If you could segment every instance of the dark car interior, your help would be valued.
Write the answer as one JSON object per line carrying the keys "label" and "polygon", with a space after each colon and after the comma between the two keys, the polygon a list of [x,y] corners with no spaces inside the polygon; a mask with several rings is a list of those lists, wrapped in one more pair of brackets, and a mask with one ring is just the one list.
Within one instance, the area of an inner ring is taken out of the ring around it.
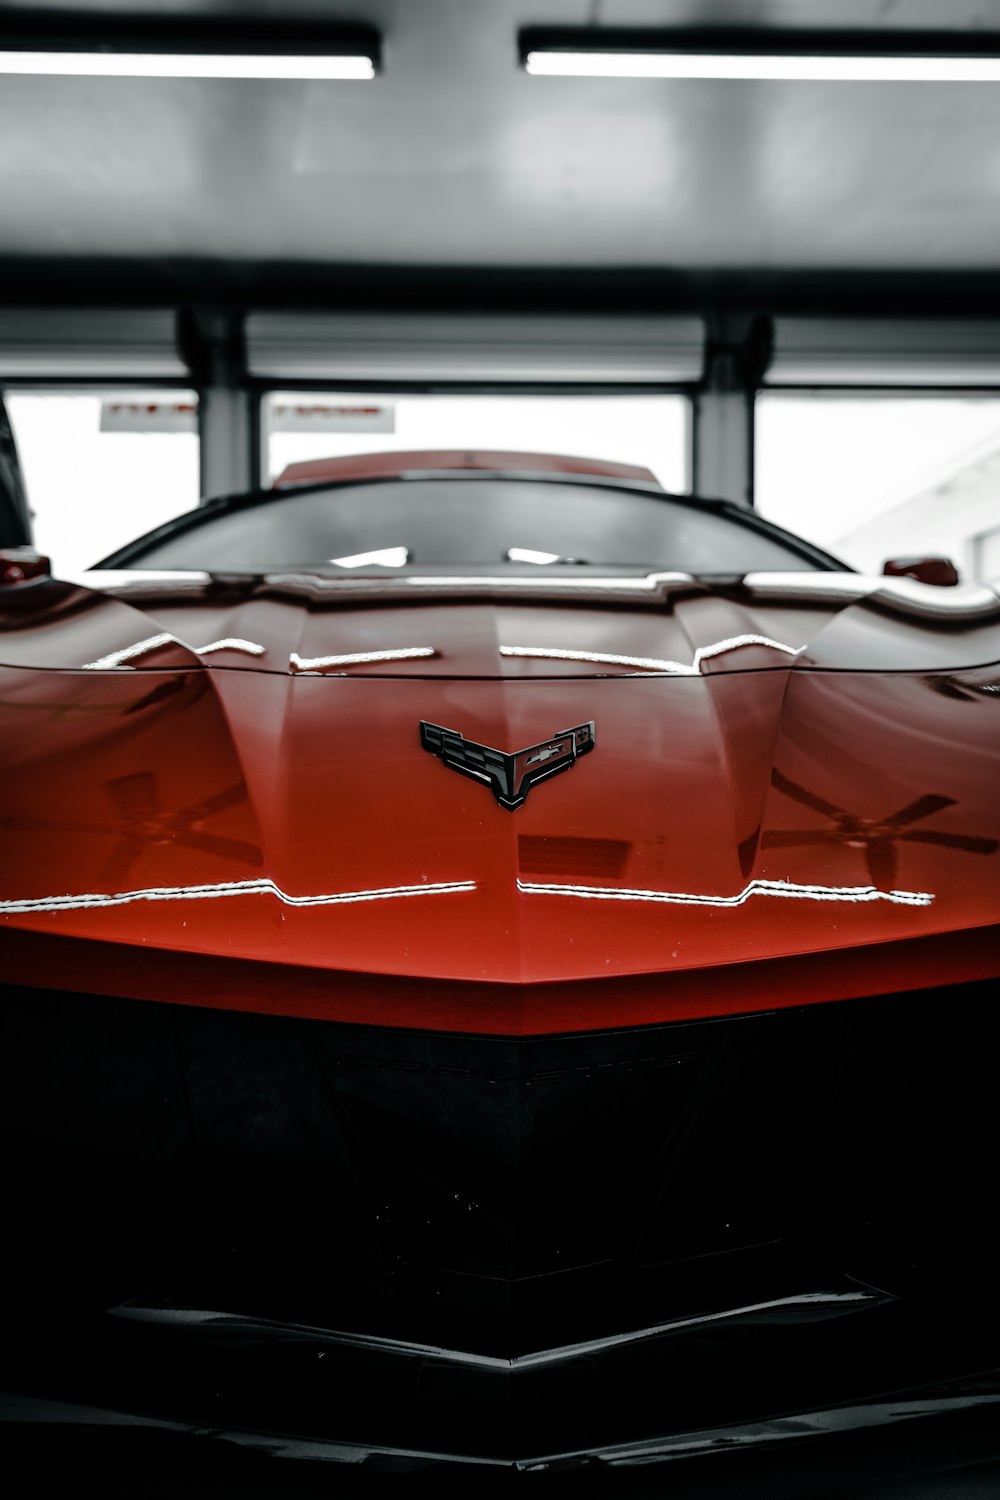
{"label": "dark car interior", "polygon": [[448,473],[307,489],[230,502],[189,514],[120,550],[98,566],[262,572],[290,567],[360,567],[359,555],[378,565],[381,555],[398,555],[398,563],[434,568],[521,561],[602,566],[646,565],[699,575],[832,568],[836,561],[735,506],[699,504],[690,498],[644,493],[594,482]]}

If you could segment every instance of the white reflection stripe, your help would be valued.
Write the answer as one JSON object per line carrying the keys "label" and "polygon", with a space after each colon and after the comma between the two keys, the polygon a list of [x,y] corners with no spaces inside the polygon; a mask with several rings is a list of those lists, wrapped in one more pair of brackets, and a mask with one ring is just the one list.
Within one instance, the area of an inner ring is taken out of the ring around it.
{"label": "white reflection stripe", "polygon": [[410,647],[390,650],[335,655],[313,658],[303,658],[293,651],[289,658],[291,667],[298,671],[310,671],[330,667],[339,667],[370,663],[432,657],[436,655],[436,649],[431,647]]}
{"label": "white reflection stripe", "polygon": [[266,649],[263,645],[240,638],[222,638],[199,648],[193,648],[195,655],[204,656],[222,650],[230,650],[242,652],[254,656],[259,656],[266,653]]}
{"label": "white reflection stripe", "polygon": [[370,565],[376,565],[402,567],[409,561],[409,552],[405,546],[396,546],[328,559],[331,564],[344,568],[352,568]]}
{"label": "white reflection stripe", "polygon": [[518,888],[522,893],[552,895],[589,899],[631,901],[732,908],[740,906],[756,895],[806,900],[857,903],[881,901],[914,906],[928,906],[935,900],[934,894],[899,890],[883,891],[873,886],[857,887],[833,887],[818,885],[802,885],[784,881],[752,880],[741,893],[731,896],[717,896],[689,893],[529,882],[517,879]]}
{"label": "white reflection stripe", "polygon": [[748,646],[765,646],[791,656],[799,655],[806,647],[794,648],[786,644],[761,635],[749,634],[729,638],[697,649],[691,665],[672,660],[555,648],[516,647],[499,646],[499,655],[509,657],[551,659],[626,666],[646,670],[686,676],[699,675],[702,661],[735,649]]}
{"label": "white reflection stripe", "polygon": [[[572,578],[555,577],[547,573],[542,577],[508,576],[482,574],[470,576],[413,576],[391,581],[407,588],[477,588],[483,586],[517,589],[559,589],[568,591],[599,590],[648,593],[655,592],[663,585],[694,583],[693,575],[676,571],[651,573],[638,578],[627,576],[615,578],[602,577]],[[340,580],[331,580],[335,584],[342,584]]]}
{"label": "white reflection stripe", "polygon": [[169,632],[147,638],[127,647],[90,662],[83,664],[85,669],[102,670],[111,669],[123,665],[133,658],[158,648],[169,643],[175,643],[175,638]]}
{"label": "white reflection stripe", "polygon": [[443,882],[306,896],[291,896],[270,879],[263,878],[258,880],[189,886],[148,888],[113,894],[95,893],[0,901],[0,914],[45,912],[119,906],[141,901],[206,900],[234,896],[263,894],[275,896],[282,904],[295,907],[347,904],[421,896],[469,892],[477,889],[474,881]]}
{"label": "white reflection stripe", "polygon": [[839,601],[859,599],[877,591],[887,580],[880,575],[867,575],[850,572],[781,572],[759,571],[744,575],[744,586],[758,597],[799,598]]}
{"label": "white reflection stripe", "polygon": [[[109,670],[124,666],[131,660],[168,644],[176,644],[183,647],[183,643],[170,633],[161,633],[93,661],[84,664],[84,669],[97,670]],[[202,656],[224,649],[240,651],[255,656],[265,655],[265,646],[240,638],[224,638],[210,643],[200,648],[190,648],[196,656]]]}

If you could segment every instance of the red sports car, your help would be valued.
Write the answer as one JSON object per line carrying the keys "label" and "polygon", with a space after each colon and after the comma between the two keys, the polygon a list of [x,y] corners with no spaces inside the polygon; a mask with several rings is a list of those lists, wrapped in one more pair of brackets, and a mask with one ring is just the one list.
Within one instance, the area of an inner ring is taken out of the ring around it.
{"label": "red sports car", "polygon": [[0,572],[0,1018],[7,1278],[1,1414],[13,1434],[102,1433],[372,1466],[619,1467],[805,1442],[933,1414],[952,1429],[1000,1403],[994,1204],[1000,907],[1000,598],[995,590],[858,574],[742,507],[665,494],[646,471],[535,455],[434,453],[340,460],[285,473],[276,489],[210,503],[127,546],[81,582],[57,581],[30,553],[6,552]]}

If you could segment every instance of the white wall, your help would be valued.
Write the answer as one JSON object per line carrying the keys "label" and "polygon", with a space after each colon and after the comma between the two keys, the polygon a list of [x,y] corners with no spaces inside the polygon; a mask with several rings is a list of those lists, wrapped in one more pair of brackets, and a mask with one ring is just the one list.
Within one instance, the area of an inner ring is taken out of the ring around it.
{"label": "white wall", "polygon": [[988,487],[957,502],[965,482],[957,478],[1000,447],[1000,399],[992,397],[773,392],[758,397],[756,412],[756,502],[761,514],[827,548],[854,567],[877,573],[888,556],[919,552],[951,554],[965,577],[972,577],[970,539],[994,511],[1000,526],[1000,504],[993,501]]}
{"label": "white wall", "polygon": [[[648,466],[668,491],[688,490],[688,400],[680,396],[403,396],[388,398],[338,395],[336,399],[386,401],[395,407],[394,433],[271,433],[269,448],[270,475],[273,479],[291,462],[371,451],[466,448],[470,447],[562,453]],[[311,403],[324,398],[317,393],[276,392],[271,401]]]}
{"label": "white wall", "polygon": [[192,392],[115,392],[57,393],[7,390],[4,398],[15,436],[31,509],[36,548],[52,559],[54,571],[76,572],[89,567],[123,543],[199,504],[199,443],[195,432],[100,432],[101,401],[118,394],[128,400],[195,400]]}

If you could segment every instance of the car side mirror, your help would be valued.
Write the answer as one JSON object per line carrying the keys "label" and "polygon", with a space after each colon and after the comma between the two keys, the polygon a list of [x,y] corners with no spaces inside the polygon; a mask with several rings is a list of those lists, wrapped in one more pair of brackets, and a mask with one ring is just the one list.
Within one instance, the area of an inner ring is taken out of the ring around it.
{"label": "car side mirror", "polygon": [[883,575],[894,577],[910,577],[929,585],[940,586],[953,586],[959,584],[959,574],[952,560],[945,556],[906,556],[887,560],[883,565],[882,571]]}
{"label": "car side mirror", "polygon": [[48,558],[38,553],[28,545],[0,549],[0,588],[7,588],[51,577],[51,566]]}

